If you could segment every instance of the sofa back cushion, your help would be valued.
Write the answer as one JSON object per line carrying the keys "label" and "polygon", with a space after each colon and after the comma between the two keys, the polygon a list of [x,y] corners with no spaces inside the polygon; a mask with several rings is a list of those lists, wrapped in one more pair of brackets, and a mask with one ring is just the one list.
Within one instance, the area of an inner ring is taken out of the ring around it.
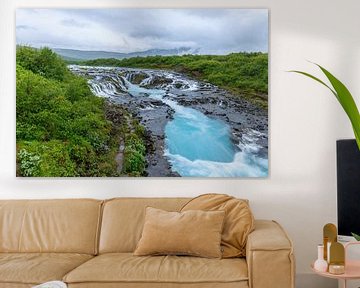
{"label": "sofa back cushion", "polygon": [[105,201],[103,209],[102,223],[101,227],[99,249],[99,253],[108,253],[125,252],[129,253],[134,251],[141,236],[144,222],[145,210],[148,206],[169,211],[179,211],[183,205],[189,201],[189,198],[117,198]]}
{"label": "sofa back cushion", "polygon": [[28,253],[49,252],[97,254],[97,241],[101,211],[102,201],[87,199],[67,199],[65,200],[0,200],[0,253],[9,252],[24,252]]}
{"label": "sofa back cushion", "polygon": [[235,197],[224,194],[204,194],[190,200],[181,210],[182,211],[196,210],[215,211],[224,210],[226,213],[222,235],[221,244],[223,253],[222,258],[242,257],[246,257],[246,244],[248,235],[254,230],[254,218],[249,205],[249,201],[247,200],[236,199]]}

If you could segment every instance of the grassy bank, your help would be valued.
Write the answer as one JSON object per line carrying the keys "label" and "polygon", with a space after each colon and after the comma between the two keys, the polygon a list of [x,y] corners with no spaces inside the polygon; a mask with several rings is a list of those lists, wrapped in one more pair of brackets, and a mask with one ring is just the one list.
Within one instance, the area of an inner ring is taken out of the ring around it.
{"label": "grassy bank", "polygon": [[[16,89],[17,97],[16,104],[17,170],[17,175],[22,176],[58,177],[63,176],[113,176],[128,175],[139,176],[144,174],[145,164],[145,136],[138,131],[141,126],[133,124],[137,121],[131,118],[131,114],[121,107],[115,107],[101,98],[94,96],[91,92],[85,79],[74,75],[67,69],[65,62],[48,48],[34,49],[29,47],[17,46]],[[119,151],[119,145],[121,141],[125,141],[125,151],[120,170],[115,158]],[[128,138],[136,139],[137,146],[132,143]],[[127,163],[136,163],[131,165]]]}
{"label": "grassy bank", "polygon": [[98,59],[81,62],[81,64],[97,66],[113,66],[141,68],[166,69],[172,70],[186,74],[197,79],[209,82],[245,98],[263,108],[267,108],[268,102],[268,53],[233,53],[228,55],[194,55],[172,56],[159,56],[137,57],[119,60],[120,59]]}

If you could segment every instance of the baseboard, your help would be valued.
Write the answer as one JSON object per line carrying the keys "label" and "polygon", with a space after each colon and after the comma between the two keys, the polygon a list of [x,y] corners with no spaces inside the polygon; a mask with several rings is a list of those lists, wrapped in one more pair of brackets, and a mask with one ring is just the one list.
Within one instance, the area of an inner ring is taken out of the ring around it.
{"label": "baseboard", "polygon": [[318,276],[318,275],[310,273],[305,273],[301,274],[297,274],[296,277],[296,288],[338,288],[338,281],[336,280]]}

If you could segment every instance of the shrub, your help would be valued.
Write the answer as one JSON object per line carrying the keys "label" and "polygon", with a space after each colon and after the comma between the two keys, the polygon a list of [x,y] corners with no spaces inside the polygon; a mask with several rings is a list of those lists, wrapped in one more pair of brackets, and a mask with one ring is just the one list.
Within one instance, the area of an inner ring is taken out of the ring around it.
{"label": "shrub", "polygon": [[130,134],[128,138],[126,139],[125,144],[124,157],[123,172],[136,176],[140,176],[144,173],[146,161],[145,157],[146,153],[146,148],[141,138],[140,138],[135,134]]}
{"label": "shrub", "polygon": [[47,176],[53,177],[70,176],[77,176],[75,164],[73,162],[70,158],[67,148],[67,144],[60,141],[52,140],[54,141],[45,142],[41,143],[36,141],[19,143],[18,161],[20,164],[20,171],[22,176],[38,176],[42,177]]}
{"label": "shrub", "polygon": [[[98,97],[92,94],[85,79],[75,75],[68,71],[64,62],[48,48],[36,49],[20,46],[17,49],[16,86],[17,96],[16,105],[17,129],[16,134],[18,146],[17,158],[18,166],[18,173],[23,176],[118,176],[114,153],[118,149],[119,139],[119,134],[112,131],[113,126],[105,117],[104,99]],[[118,137],[114,140],[110,137]]]}
{"label": "shrub", "polygon": [[41,161],[41,157],[40,156],[33,153],[29,152],[25,149],[21,149],[18,154],[18,158],[20,165],[20,170],[22,175],[25,176],[39,176],[39,165]]}
{"label": "shrub", "polygon": [[65,62],[55,53],[50,49],[46,47],[41,49],[35,49],[31,47],[25,46],[18,46],[17,48],[16,59],[17,63],[26,69],[46,78],[48,78],[62,81],[70,73],[67,69]]}

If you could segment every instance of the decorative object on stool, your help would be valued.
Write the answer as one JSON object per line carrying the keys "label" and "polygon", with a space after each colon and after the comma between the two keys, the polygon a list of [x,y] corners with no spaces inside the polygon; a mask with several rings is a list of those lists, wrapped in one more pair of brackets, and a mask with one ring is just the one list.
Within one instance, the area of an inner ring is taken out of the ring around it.
{"label": "decorative object on stool", "polygon": [[328,264],[327,261],[324,260],[324,246],[323,244],[319,244],[318,247],[318,257],[314,264],[314,269],[321,272],[326,272],[328,268]]}
{"label": "decorative object on stool", "polygon": [[324,256],[324,260],[327,260],[328,263],[330,263],[329,258],[329,253],[331,245],[333,242],[337,242],[337,226],[331,223],[327,223],[323,228],[323,242]]}
{"label": "decorative object on stool", "polygon": [[329,272],[329,273],[334,274],[341,274],[345,273],[345,251],[344,247],[341,243],[337,242],[335,242],[331,244],[330,251]]}
{"label": "decorative object on stool", "polygon": [[[360,261],[358,260],[349,259],[348,254],[348,247],[355,245],[360,245],[360,242],[349,242],[344,245],[341,242],[333,241],[330,246],[330,253],[328,253],[328,272],[323,267],[319,267],[319,263],[317,259],[312,265],[311,264],[312,269],[317,275],[328,278],[337,279],[342,282],[342,287],[346,288],[348,280],[353,280],[360,279]],[[325,234],[331,238],[335,238],[331,235],[337,227],[333,224],[326,224],[323,229],[323,230],[327,232],[323,234],[325,239]],[[320,251],[323,245],[318,245],[318,259],[322,256]]]}
{"label": "decorative object on stool", "polygon": [[[332,274],[341,274],[345,273],[345,251],[344,247],[341,243],[337,242],[337,226],[331,223],[329,223],[323,226],[323,245],[318,245],[318,258],[314,264],[314,269],[321,272],[328,272]],[[325,258],[327,261],[326,269],[324,268],[325,266],[321,260]],[[322,256],[319,250],[321,249],[321,247],[323,250]]]}

